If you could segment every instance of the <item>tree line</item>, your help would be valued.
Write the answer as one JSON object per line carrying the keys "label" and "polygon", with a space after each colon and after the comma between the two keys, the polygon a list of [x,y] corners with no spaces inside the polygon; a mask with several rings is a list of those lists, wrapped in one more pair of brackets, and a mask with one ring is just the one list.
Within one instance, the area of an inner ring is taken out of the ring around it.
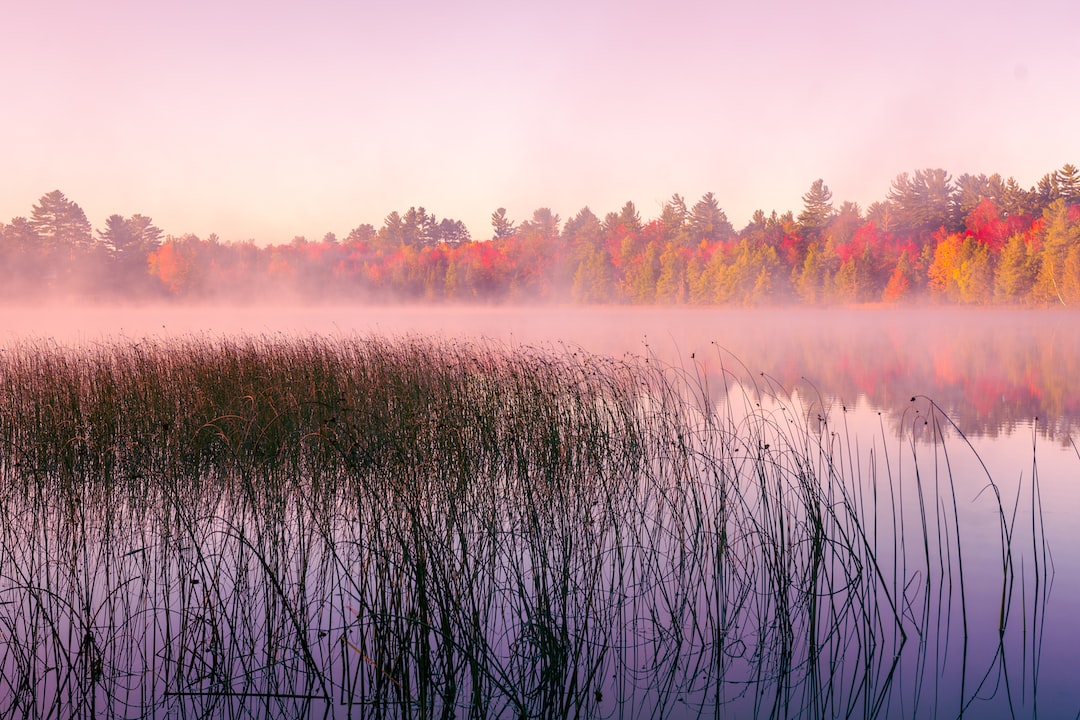
{"label": "tree line", "polygon": [[964,174],[955,178],[940,168],[898,174],[885,198],[864,209],[851,202],[834,203],[831,191],[821,178],[810,184],[799,212],[756,211],[744,229],[733,228],[715,195],[709,192],[692,204],[677,193],[664,203],[657,218],[643,219],[632,201],[601,218],[586,206],[565,221],[548,207],[538,208],[529,219],[515,221],[500,207],[491,214],[491,238],[473,239],[462,221],[438,218],[421,206],[389,213],[378,228],[364,222],[340,240],[331,232],[318,241],[299,237],[287,244],[260,246],[253,241],[223,242],[217,236],[169,235],[144,215],[112,215],[95,232],[82,209],[57,189],[42,196],[29,215],[0,225],[0,262],[7,280],[0,293],[7,298],[37,298],[58,291],[86,298],[139,300],[166,299],[210,300],[292,296],[314,300],[683,304],[832,304],[929,301],[969,304],[1071,305],[1080,303],[1080,170],[1068,163],[1025,190],[1011,177]]}

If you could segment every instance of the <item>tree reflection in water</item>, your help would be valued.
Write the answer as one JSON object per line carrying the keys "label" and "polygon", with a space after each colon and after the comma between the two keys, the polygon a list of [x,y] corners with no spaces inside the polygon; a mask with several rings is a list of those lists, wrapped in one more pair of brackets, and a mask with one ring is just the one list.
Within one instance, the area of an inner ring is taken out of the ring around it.
{"label": "tree reflection in water", "polygon": [[846,407],[785,392],[770,378],[726,371],[706,379],[689,366],[484,344],[375,339],[255,339],[120,343],[73,351],[42,345],[11,348],[0,361],[3,494],[0,498],[0,692],[9,700],[0,716],[519,717],[615,716],[918,717],[1073,712],[1078,696],[1042,698],[1044,626],[1053,571],[1037,474],[1007,484],[994,477],[937,405],[925,399],[900,416],[900,430],[855,433]]}

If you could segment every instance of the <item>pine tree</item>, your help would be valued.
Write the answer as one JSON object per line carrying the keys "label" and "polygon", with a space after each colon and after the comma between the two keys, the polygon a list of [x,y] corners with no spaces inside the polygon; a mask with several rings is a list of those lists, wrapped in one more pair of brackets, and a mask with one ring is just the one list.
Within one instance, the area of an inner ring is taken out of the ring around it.
{"label": "pine tree", "polygon": [[1063,199],[1070,204],[1080,202],[1080,170],[1075,166],[1071,164],[1066,164],[1059,170],[1054,173],[1059,197]]}
{"label": "pine tree", "polygon": [[1071,298],[1066,297],[1063,286],[1066,281],[1066,262],[1070,249],[1080,243],[1080,223],[1075,220],[1064,198],[1058,198],[1044,211],[1043,218],[1045,226],[1042,242],[1042,251],[1039,257],[1039,267],[1033,292],[1037,301],[1053,304],[1069,304]]}
{"label": "pine tree", "polygon": [[48,251],[89,247],[93,240],[91,226],[83,210],[75,203],[67,199],[60,190],[55,190],[41,197],[38,203],[33,206],[30,222],[32,229]]}
{"label": "pine tree", "polygon": [[808,192],[802,196],[804,207],[798,218],[798,222],[804,232],[804,236],[809,240],[817,239],[829,222],[833,215],[832,194],[831,190],[824,184],[823,179],[817,179],[812,184]]}
{"label": "pine tree", "polygon": [[996,300],[1006,302],[1019,302],[1027,300],[1035,281],[1037,267],[1029,251],[1028,243],[1022,235],[1014,234],[1006,242],[1000,254],[994,278],[994,294]]}
{"label": "pine tree", "polygon": [[492,240],[502,240],[513,236],[515,232],[515,224],[507,218],[505,208],[501,207],[491,214],[491,221],[494,233]]}
{"label": "pine tree", "polygon": [[734,229],[719,204],[713,193],[709,191],[692,208],[690,216],[691,235],[695,244],[704,241],[710,243],[728,239],[734,235]]}

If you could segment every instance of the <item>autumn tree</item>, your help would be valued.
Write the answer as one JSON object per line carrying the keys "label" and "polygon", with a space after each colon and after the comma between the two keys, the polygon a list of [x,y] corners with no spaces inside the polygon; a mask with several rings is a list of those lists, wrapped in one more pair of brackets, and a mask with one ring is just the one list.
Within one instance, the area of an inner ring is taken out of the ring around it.
{"label": "autumn tree", "polygon": [[643,228],[640,215],[632,201],[627,201],[618,213],[608,213],[603,224],[605,232],[615,234],[621,237],[640,234]]}
{"label": "autumn tree", "polygon": [[660,272],[660,251],[655,243],[648,242],[637,261],[627,268],[627,273],[625,277],[625,290],[627,298],[634,304],[652,304],[656,298],[656,285]]}
{"label": "autumn tree", "polygon": [[860,207],[856,202],[845,201],[837,212],[832,215],[824,229],[824,236],[836,245],[841,245],[850,243],[858,232],[865,226]]}
{"label": "autumn tree", "polygon": [[818,242],[810,245],[801,266],[793,270],[792,281],[795,291],[804,303],[813,304],[827,300],[831,292],[833,279],[840,266],[840,262],[830,244],[823,245]]}
{"label": "autumn tree", "polygon": [[[604,231],[599,219],[587,205],[564,224],[562,232],[563,244],[566,248],[565,273],[569,276],[571,297],[576,301],[592,303],[609,301],[613,298],[614,272],[604,240]],[[560,282],[565,283],[567,277],[563,277]]]}
{"label": "autumn tree", "polygon": [[[648,240],[643,236],[640,215],[632,202],[628,201],[618,213],[609,211],[602,224],[607,244],[616,267],[616,272],[622,284],[623,291],[626,296],[633,295],[628,289],[633,282],[628,277],[634,273],[637,265],[641,262]],[[634,281],[640,286],[642,281]]]}
{"label": "autumn tree", "polygon": [[928,286],[938,297],[954,302],[969,304],[989,302],[994,296],[994,271],[989,246],[968,235],[957,233],[950,233],[938,241],[934,251],[934,259],[927,270]]}
{"label": "autumn tree", "polygon": [[994,296],[996,301],[1012,303],[1021,302],[1028,300],[1038,272],[1037,258],[1027,237],[1020,233],[1016,233],[1008,238],[1000,254],[994,278]]}
{"label": "autumn tree", "polygon": [[953,200],[954,206],[954,215],[962,220],[985,200],[990,200],[996,203],[999,199],[1001,191],[1000,176],[996,176],[992,179],[983,174],[975,175],[964,173],[956,178]]}
{"label": "autumn tree", "polygon": [[995,252],[1000,250],[1008,236],[1018,228],[1016,219],[1004,219],[993,199],[985,198],[975,207],[968,212],[964,219],[964,226],[967,233],[982,243],[987,245]]}
{"label": "autumn tree", "polygon": [[615,282],[614,273],[607,254],[603,248],[595,247],[586,247],[574,272],[571,288],[571,297],[575,302],[588,303],[604,303],[609,302],[613,299]]}
{"label": "autumn tree", "polygon": [[717,300],[726,303],[731,302],[748,305],[761,304],[778,299],[775,285],[781,265],[775,248],[762,245],[755,246],[743,238],[735,248],[732,260],[718,276],[715,289]]}
{"label": "autumn tree", "polygon": [[656,301],[662,304],[681,304],[686,302],[688,294],[687,269],[687,262],[686,251],[675,242],[671,241],[665,247],[659,258],[659,271],[657,276],[655,297]]}
{"label": "autumn tree", "polygon": [[910,296],[914,283],[914,268],[911,262],[908,251],[902,251],[882,293],[882,300],[887,303],[896,303]]}
{"label": "autumn tree", "polygon": [[602,248],[604,231],[600,220],[587,205],[564,224],[562,232],[564,243],[575,252],[585,248],[590,249]]}
{"label": "autumn tree", "polygon": [[200,259],[204,244],[193,233],[179,237],[168,236],[158,249],[148,256],[148,270],[171,294],[179,296],[189,295],[203,286],[203,279],[199,272],[201,268]]}
{"label": "autumn tree", "polygon": [[1058,197],[1043,213],[1044,230],[1042,236],[1042,250],[1039,256],[1039,266],[1033,291],[1036,301],[1046,303],[1067,305],[1079,299],[1070,295],[1068,289],[1079,282],[1069,274],[1071,269],[1068,259],[1071,251],[1080,245],[1080,208],[1069,208],[1064,198]]}
{"label": "autumn tree", "polygon": [[870,244],[865,243],[855,247],[861,247],[861,251],[853,252],[844,259],[832,279],[831,296],[836,300],[841,302],[852,303],[864,302],[875,299],[880,292],[880,286],[875,286],[874,277],[874,264],[873,251]]}
{"label": "autumn tree", "polygon": [[548,297],[552,291],[553,273],[556,266],[562,262],[562,245],[560,235],[561,217],[545,206],[534,210],[531,220],[523,221],[512,238],[501,241],[508,266],[506,268],[509,292],[517,298],[533,300]]}

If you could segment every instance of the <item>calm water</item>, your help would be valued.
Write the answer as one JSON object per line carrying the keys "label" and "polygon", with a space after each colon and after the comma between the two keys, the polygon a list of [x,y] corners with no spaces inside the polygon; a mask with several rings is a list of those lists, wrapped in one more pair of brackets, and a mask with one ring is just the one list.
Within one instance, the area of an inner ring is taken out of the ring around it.
{"label": "calm water", "polygon": [[[148,336],[173,337],[202,333],[434,334],[449,337],[487,338],[510,345],[541,344],[619,356],[629,352],[683,370],[701,390],[704,403],[759,403],[770,412],[792,412],[852,448],[849,473],[862,479],[869,494],[891,473],[904,479],[899,504],[911,509],[899,528],[921,522],[912,477],[939,478],[945,464],[955,482],[956,518],[963,528],[964,608],[953,598],[937,599],[939,635],[956,639],[946,646],[917,638],[928,649],[915,659],[930,668],[942,687],[914,691],[919,700],[888,712],[897,717],[931,713],[955,717],[954,684],[977,698],[967,710],[972,717],[1010,717],[1007,692],[1021,715],[1076,716],[1080,709],[1074,669],[1080,666],[1080,625],[1074,616],[1080,591],[1080,562],[1073,550],[1080,542],[1080,457],[1073,442],[1080,415],[1080,313],[1022,310],[757,310],[382,308],[119,309],[74,308],[0,313],[8,340],[45,337],[72,344]],[[1009,532],[1029,565],[1015,569],[1018,611],[1002,636],[1013,649],[1012,666],[1004,668],[997,657],[1002,533],[991,479],[1006,509],[1019,508]],[[926,609],[918,574],[892,567],[906,589],[904,612],[916,615]],[[929,524],[948,547],[956,542],[942,507],[931,508]],[[1051,583],[1035,585],[1036,570],[1030,562],[1052,558]],[[876,532],[897,533],[895,514],[883,504]],[[925,420],[933,415],[931,401],[953,421],[936,429]],[[962,616],[970,631],[968,643],[958,628]],[[1033,506],[1046,526],[1033,527]],[[913,446],[919,447],[917,464],[911,459]]]}
{"label": "calm water", "polygon": [[62,342],[84,342],[121,337],[243,333],[399,334],[412,333],[492,338],[506,343],[568,345],[610,355],[645,354],[716,378],[722,369],[742,375],[763,373],[788,392],[799,389],[852,406],[862,403],[893,418],[904,412],[911,395],[926,394],[947,410],[968,436],[996,436],[1037,426],[1039,434],[1065,444],[1080,417],[1080,312],[1056,310],[912,309],[763,309],[759,310],[620,308],[558,308],[554,309],[409,307],[402,308],[304,307],[164,308],[152,309],[75,307],[33,310],[0,309],[0,338],[52,337]]}

